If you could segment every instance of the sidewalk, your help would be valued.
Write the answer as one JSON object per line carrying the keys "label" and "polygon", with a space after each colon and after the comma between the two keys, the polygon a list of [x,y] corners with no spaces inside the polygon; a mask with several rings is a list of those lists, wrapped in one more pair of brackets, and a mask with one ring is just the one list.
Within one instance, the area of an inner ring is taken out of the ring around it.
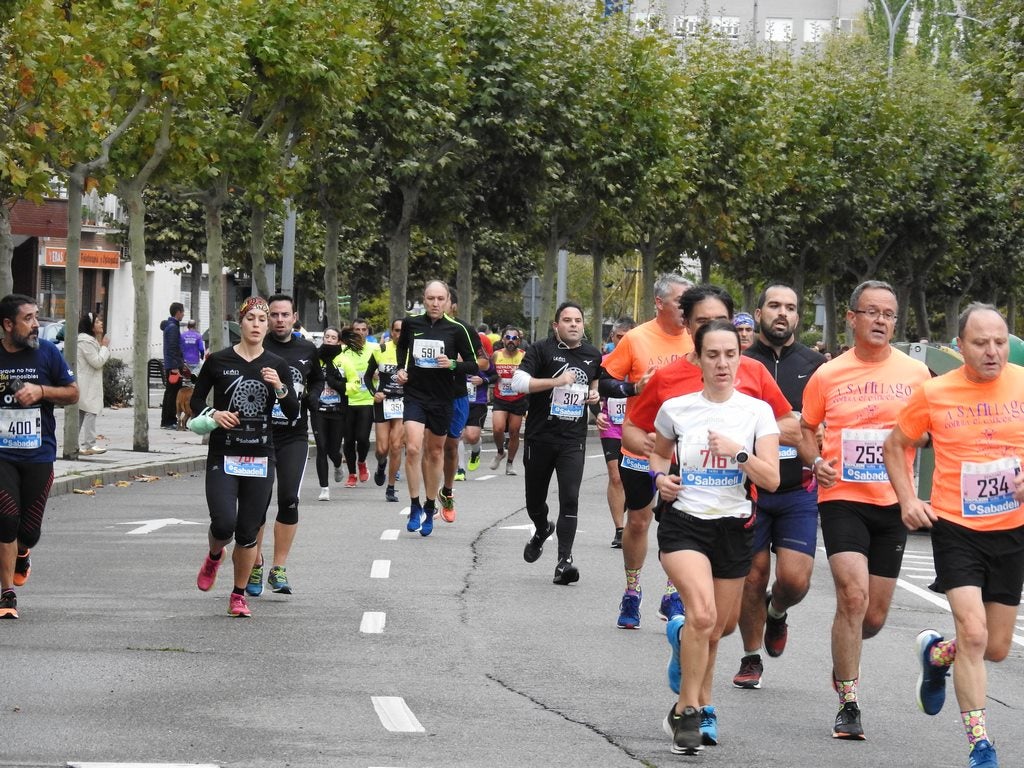
{"label": "sidewalk", "polygon": [[59,407],[55,410],[58,450],[54,470],[55,479],[50,495],[54,496],[88,489],[98,482],[107,485],[120,481],[130,481],[140,476],[162,476],[173,473],[186,473],[205,470],[208,447],[202,444],[202,437],[188,431],[174,431],[159,429],[160,411],[158,407],[149,409],[149,452],[133,452],[133,408],[105,408],[97,419],[97,445],[107,449],[106,453],[93,456],[82,456],[75,461],[61,459],[63,449],[64,409]]}

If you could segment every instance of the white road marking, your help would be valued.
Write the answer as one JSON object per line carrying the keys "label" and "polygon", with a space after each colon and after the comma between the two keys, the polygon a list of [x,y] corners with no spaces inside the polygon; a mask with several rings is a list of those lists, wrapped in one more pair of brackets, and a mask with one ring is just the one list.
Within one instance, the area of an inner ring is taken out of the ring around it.
{"label": "white road marking", "polygon": [[360,632],[370,634],[382,633],[384,629],[386,621],[386,612],[363,612],[360,628]]}
{"label": "white road marking", "polygon": [[399,529],[387,529],[382,532],[380,539],[383,540],[398,540],[400,533]]}
{"label": "white road marking", "polygon": [[524,525],[502,526],[498,529],[505,530],[528,530],[533,531],[535,530],[535,526],[531,524],[526,524]]}
{"label": "white road marking", "polygon": [[[897,586],[902,588],[922,599],[948,611],[952,611],[946,598],[941,595],[922,588],[916,585],[910,583],[902,579],[897,579]],[[1013,642],[1020,646],[1024,647],[1024,636],[1020,635],[1013,635]]]}
{"label": "white road marking", "polygon": [[127,532],[127,535],[138,535],[147,534],[167,526],[176,525],[200,525],[202,523],[171,518],[157,519],[145,521],[139,521],[120,523],[117,525],[136,525],[140,527]]}
{"label": "white road marking", "polygon": [[98,762],[87,762],[69,761],[66,768],[220,768],[220,766],[213,764],[167,763],[142,763],[134,762],[130,763]]}
{"label": "white road marking", "polygon": [[374,560],[371,567],[370,577],[384,579],[389,578],[391,561],[389,560]]}
{"label": "white road marking", "polygon": [[497,477],[497,475],[491,474],[474,478],[474,480],[479,481],[488,480]]}
{"label": "white road marking", "polygon": [[410,512],[411,508],[410,506],[406,506],[399,511],[400,516],[408,517],[408,516]]}
{"label": "white road marking", "polygon": [[426,732],[423,727],[401,697],[381,696],[373,696],[371,698],[375,710],[382,724],[389,732]]}

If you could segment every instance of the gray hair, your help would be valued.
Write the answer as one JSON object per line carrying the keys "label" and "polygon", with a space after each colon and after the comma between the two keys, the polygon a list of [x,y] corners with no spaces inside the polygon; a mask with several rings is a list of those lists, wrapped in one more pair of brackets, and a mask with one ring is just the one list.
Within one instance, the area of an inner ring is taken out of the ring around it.
{"label": "gray hair", "polygon": [[958,338],[962,339],[964,335],[966,325],[971,315],[976,312],[981,311],[992,311],[999,315],[1005,324],[1005,319],[994,304],[979,302],[972,302],[963,309],[958,318]]}
{"label": "gray hair", "polygon": [[684,291],[693,285],[689,280],[675,273],[664,273],[659,276],[654,285],[654,293],[655,297],[664,300],[668,298],[670,293],[671,287],[675,285],[682,285]]}
{"label": "gray hair", "polygon": [[610,332],[614,334],[619,333],[625,333],[633,329],[636,325],[635,321],[630,317],[623,317],[616,320],[613,324]]}
{"label": "gray hair", "polygon": [[859,308],[859,299],[864,291],[874,289],[889,291],[898,300],[896,292],[892,285],[884,281],[876,280],[866,280],[858,285],[851,294],[849,306],[851,310],[855,310]]}

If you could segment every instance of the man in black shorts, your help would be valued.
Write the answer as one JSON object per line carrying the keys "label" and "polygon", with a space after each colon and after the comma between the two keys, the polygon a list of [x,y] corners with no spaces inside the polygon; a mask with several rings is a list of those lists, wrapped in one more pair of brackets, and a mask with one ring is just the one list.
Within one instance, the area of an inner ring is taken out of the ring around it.
{"label": "man in black shorts", "polygon": [[77,403],[79,390],[73,373],[54,344],[39,338],[38,306],[31,297],[12,293],[0,300],[0,323],[4,331],[0,343],[0,618],[19,619],[15,588],[25,585],[31,570],[30,550],[39,541],[43,516],[52,482],[57,449],[53,406]]}

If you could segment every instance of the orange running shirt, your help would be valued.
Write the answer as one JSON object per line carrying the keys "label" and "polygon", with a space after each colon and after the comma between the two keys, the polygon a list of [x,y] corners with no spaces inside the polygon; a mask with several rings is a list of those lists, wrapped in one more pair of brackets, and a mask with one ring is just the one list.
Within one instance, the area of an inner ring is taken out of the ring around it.
{"label": "orange running shirt", "polygon": [[[670,335],[664,332],[658,324],[656,318],[632,328],[618,343],[602,364],[605,371],[614,378],[636,382],[653,366],[658,369],[681,358],[694,349],[692,338],[686,329],[679,335]],[[636,396],[626,400],[626,418],[630,418]],[[644,458],[623,449],[623,454],[637,458]]]}
{"label": "orange running shirt", "polygon": [[[897,498],[886,473],[882,453],[882,445],[904,405],[916,388],[931,378],[926,365],[893,348],[886,360],[879,362],[864,362],[851,350],[824,364],[811,376],[804,391],[802,420],[812,427],[825,423],[825,433],[822,456],[825,461],[834,461],[838,475],[836,484],[827,489],[819,485],[817,501],[843,500],[885,506],[897,504]],[[911,447],[907,453],[908,466],[913,466],[914,451]]]}
{"label": "orange running shirt", "polygon": [[938,516],[950,522],[980,531],[1005,530],[1024,526],[1024,506],[1013,500],[1013,478],[1024,457],[1024,368],[1008,363],[996,380],[985,383],[971,383],[960,368],[926,382],[913,393],[896,423],[912,441],[930,432],[935,453],[935,467],[932,484],[931,506]]}

